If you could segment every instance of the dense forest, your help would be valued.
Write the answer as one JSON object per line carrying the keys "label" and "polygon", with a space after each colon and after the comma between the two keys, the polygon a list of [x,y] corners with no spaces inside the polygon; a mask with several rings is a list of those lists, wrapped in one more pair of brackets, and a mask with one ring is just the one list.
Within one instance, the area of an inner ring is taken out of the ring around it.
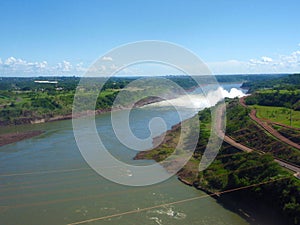
{"label": "dense forest", "polygon": [[245,99],[248,105],[253,105],[276,106],[280,106],[296,110],[300,110],[300,74],[294,74],[283,77],[275,79],[259,81],[251,82],[245,82],[243,85],[244,88],[249,88],[249,92],[253,94]]}
{"label": "dense forest", "polygon": [[267,79],[248,81],[244,82],[242,86],[244,88],[249,89],[249,93],[252,93],[258,90],[264,89],[283,90],[293,90],[300,89],[300,74],[291,74],[289,75],[280,77],[269,77],[272,79]]}
{"label": "dense forest", "polygon": [[242,87],[247,87],[252,94],[246,98],[246,103],[249,105],[277,106],[284,107],[295,110],[300,110],[300,74],[294,74],[288,76],[270,80],[266,81],[248,82],[244,83]]}
{"label": "dense forest", "polygon": [[[274,161],[271,155],[260,155],[256,153],[237,153],[233,155],[229,147],[225,143],[217,159],[213,162],[209,168],[199,173],[198,178],[194,183],[196,187],[213,192],[221,192],[234,189],[241,188],[239,192],[231,194],[237,196],[238,201],[256,201],[258,205],[263,201],[269,205],[273,210],[277,210],[282,212],[288,222],[286,224],[300,224],[300,182],[294,177],[284,170],[276,163]],[[250,187],[246,189],[242,189],[245,187]]]}
{"label": "dense forest", "polygon": [[263,90],[257,91],[250,96],[246,98],[246,103],[249,105],[254,105],[275,106],[279,106],[284,107],[291,108],[295,110],[300,110],[300,89],[290,90],[285,90],[287,89],[283,90]]}

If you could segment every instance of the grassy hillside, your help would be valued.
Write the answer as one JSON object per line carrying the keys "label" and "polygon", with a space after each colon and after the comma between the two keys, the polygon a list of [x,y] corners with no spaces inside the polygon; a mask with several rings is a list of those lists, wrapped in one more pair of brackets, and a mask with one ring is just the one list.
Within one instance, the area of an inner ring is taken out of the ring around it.
{"label": "grassy hillside", "polygon": [[266,119],[272,122],[275,122],[298,128],[300,128],[300,111],[291,110],[291,109],[285,107],[281,107],[267,106],[253,105],[255,106],[251,106],[251,108],[255,109],[257,113],[257,117],[262,119]]}
{"label": "grassy hillside", "polygon": [[242,143],[244,145],[249,147],[266,153],[270,153],[277,157],[295,164],[300,165],[300,151],[284,144],[268,134],[262,129],[253,121],[252,121],[248,115],[250,110],[241,106],[238,102],[238,100],[234,100],[228,105],[227,110],[227,121],[226,134],[234,138],[238,142]]}

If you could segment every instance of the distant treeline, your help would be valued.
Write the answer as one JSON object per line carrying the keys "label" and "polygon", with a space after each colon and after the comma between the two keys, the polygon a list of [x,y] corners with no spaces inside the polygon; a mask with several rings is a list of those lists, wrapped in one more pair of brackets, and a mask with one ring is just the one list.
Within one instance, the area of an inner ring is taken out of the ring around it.
{"label": "distant treeline", "polygon": [[[43,76],[41,77],[0,77],[0,90],[18,90],[22,91],[37,90],[53,90],[58,87],[65,90],[75,90],[79,83],[81,78],[75,76],[71,77],[59,76]],[[254,83],[287,76],[286,74],[260,74],[258,75],[227,75],[205,76],[199,76],[199,81],[204,84],[213,80],[220,82],[246,82],[245,87],[250,87],[254,81]],[[107,78],[100,77],[94,78],[83,78],[93,84],[102,85],[105,83],[103,90],[111,88],[117,89],[121,89],[134,80],[142,78],[143,77],[112,77],[107,80]],[[189,76],[170,75],[168,76],[161,76],[168,79],[169,79],[184,88],[187,89],[197,86],[197,84],[193,78]],[[56,81],[57,84],[38,83],[34,82],[39,80],[46,81]]]}
{"label": "distant treeline", "polygon": [[238,82],[245,83],[254,82],[267,81],[273,79],[281,78],[287,76],[287,74],[246,74],[244,75],[216,75],[216,80],[217,78],[218,82]]}
{"label": "distant treeline", "polygon": [[[0,90],[15,91],[41,91],[39,90],[48,91],[52,91],[58,88],[62,90],[69,91],[75,90],[79,83],[81,78],[79,77],[64,77],[60,76],[52,77],[46,76],[48,77],[31,77],[27,78],[21,77],[4,77],[0,78]],[[101,86],[105,83],[103,90],[111,88],[117,89],[122,88],[133,80],[135,78],[116,78],[118,77],[109,79],[105,84],[106,79],[102,78],[88,78],[89,83],[95,85]],[[57,83],[39,83],[35,81],[53,81]]]}
{"label": "distant treeline", "polygon": [[267,81],[253,82],[244,83],[242,87],[248,87],[253,94],[246,98],[246,103],[250,105],[259,104],[257,105],[272,106],[279,106],[284,107],[291,108],[295,110],[300,110],[300,74],[289,75],[289,76],[276,79],[272,79]]}
{"label": "distant treeline", "polygon": [[271,106],[275,106],[291,108],[295,110],[300,110],[300,90],[295,90],[291,91],[287,90],[267,90],[265,91],[260,91],[256,92],[252,95],[246,98],[245,100],[247,105],[253,105],[258,104],[256,105]]}
{"label": "distant treeline", "polygon": [[258,90],[264,89],[283,90],[283,89],[290,90],[300,89],[300,74],[294,74],[290,75],[281,77],[269,77],[272,79],[264,79],[260,81],[258,80],[245,82],[242,87],[247,88],[248,88],[250,93],[251,93]]}

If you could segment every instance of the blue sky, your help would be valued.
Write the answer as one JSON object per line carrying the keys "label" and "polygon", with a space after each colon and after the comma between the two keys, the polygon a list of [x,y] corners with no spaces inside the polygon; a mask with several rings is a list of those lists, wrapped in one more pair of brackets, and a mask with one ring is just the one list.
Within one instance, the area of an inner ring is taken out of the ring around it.
{"label": "blue sky", "polygon": [[0,76],[13,75],[50,75],[59,74],[66,75],[82,73],[90,64],[103,54],[116,46],[130,42],[145,40],[161,40],[176,43],[189,49],[198,55],[210,68],[215,74],[250,73],[263,73],[300,72],[300,19],[299,15],[300,7],[300,0],[273,1],[209,0],[203,1],[160,1],[156,0],[146,1],[134,1],[74,0],[44,1],[40,0],[12,1],[0,1]]}

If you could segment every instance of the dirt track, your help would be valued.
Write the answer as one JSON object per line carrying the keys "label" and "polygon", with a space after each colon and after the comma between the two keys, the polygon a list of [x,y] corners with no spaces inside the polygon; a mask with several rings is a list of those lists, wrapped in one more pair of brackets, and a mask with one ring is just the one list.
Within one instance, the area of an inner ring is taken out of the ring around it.
{"label": "dirt track", "polygon": [[223,105],[218,107],[216,112],[217,116],[216,114],[217,121],[216,124],[217,131],[220,137],[224,137],[223,141],[224,140],[227,143],[243,151],[247,152],[251,152],[254,150],[252,149],[247,147],[239,143],[238,143],[230,137],[224,134],[224,133],[221,128],[221,124],[222,122],[221,120],[223,112],[224,114],[225,108],[227,106]]}
{"label": "dirt track", "polygon": [[[221,128],[220,130],[221,125],[220,125],[222,121],[221,120],[223,112],[224,114],[225,107],[223,106],[224,107],[219,107],[217,110],[217,128],[217,133],[218,133],[220,137],[224,137],[224,141],[232,146],[233,146],[242,151],[247,152],[251,152],[255,151],[259,153],[260,154],[264,154],[263,152],[255,150],[236,142],[235,140],[228,136],[224,134],[224,133]],[[296,173],[293,175],[299,179],[300,179],[300,170],[299,166],[295,165],[281,159],[276,158],[274,161],[278,163],[279,165],[292,171]],[[245,102],[241,102],[242,105],[246,107],[248,107],[243,103]]]}
{"label": "dirt track", "polygon": [[[291,146],[300,150],[300,145],[294,142],[293,142],[287,138],[283,136],[271,126],[266,122],[261,120],[262,119],[257,118],[256,114],[256,110],[252,109],[250,113],[250,118],[258,124],[269,133],[273,136],[280,140],[281,141]],[[245,103],[245,97],[239,99],[241,100],[239,101],[242,106],[247,107],[247,106]],[[283,126],[285,126],[284,124]]]}

